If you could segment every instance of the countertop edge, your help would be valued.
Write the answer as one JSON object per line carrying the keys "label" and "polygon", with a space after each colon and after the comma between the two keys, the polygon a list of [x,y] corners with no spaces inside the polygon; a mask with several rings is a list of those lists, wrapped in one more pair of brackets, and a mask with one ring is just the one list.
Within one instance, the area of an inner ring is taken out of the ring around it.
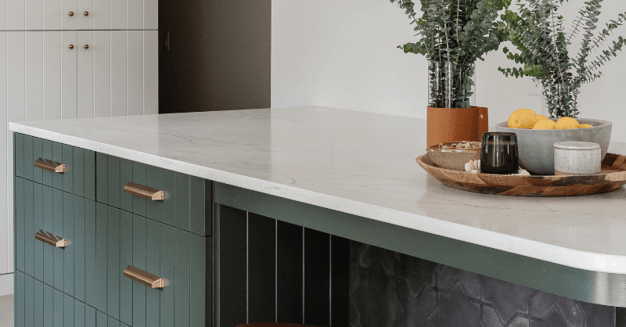
{"label": "countertop edge", "polygon": [[[167,169],[218,182],[333,210],[429,233],[478,245],[586,271],[626,275],[626,256],[587,252],[539,242],[527,239],[463,225],[360,202],[290,186],[266,181],[159,156],[88,140],[75,136],[48,131],[12,122],[8,124],[10,131],[54,141]],[[389,219],[393,215],[394,221]]]}

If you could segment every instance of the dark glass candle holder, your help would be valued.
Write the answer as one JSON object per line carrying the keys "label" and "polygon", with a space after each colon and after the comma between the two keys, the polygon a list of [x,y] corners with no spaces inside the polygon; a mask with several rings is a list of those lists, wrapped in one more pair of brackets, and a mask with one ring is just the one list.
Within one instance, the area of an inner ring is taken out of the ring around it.
{"label": "dark glass candle holder", "polygon": [[491,132],[482,134],[481,155],[481,172],[493,174],[513,174],[519,172],[519,159],[517,137],[515,133],[499,132]]}

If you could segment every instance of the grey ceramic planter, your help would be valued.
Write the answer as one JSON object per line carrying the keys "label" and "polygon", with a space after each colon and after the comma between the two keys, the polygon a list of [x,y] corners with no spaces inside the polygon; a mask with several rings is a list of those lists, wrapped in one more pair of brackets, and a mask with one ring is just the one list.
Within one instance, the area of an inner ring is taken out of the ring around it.
{"label": "grey ceramic planter", "polygon": [[520,165],[534,175],[554,175],[554,150],[553,143],[563,141],[579,141],[592,142],[600,144],[602,153],[603,160],[608,150],[612,131],[612,123],[608,121],[591,119],[581,119],[576,120],[582,124],[589,124],[595,127],[583,129],[555,130],[540,130],[508,128],[508,122],[503,122],[496,125],[496,131],[509,132],[516,133],[518,138],[519,156],[519,161]]}

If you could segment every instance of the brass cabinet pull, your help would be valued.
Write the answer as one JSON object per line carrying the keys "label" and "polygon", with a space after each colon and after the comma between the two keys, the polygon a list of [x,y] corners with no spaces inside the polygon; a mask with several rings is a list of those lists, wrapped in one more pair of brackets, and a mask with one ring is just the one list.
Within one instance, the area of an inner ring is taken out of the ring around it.
{"label": "brass cabinet pull", "polygon": [[89,14],[88,10],[87,12],[86,10],[84,13],[84,16],[88,16]]}
{"label": "brass cabinet pull", "polygon": [[157,289],[161,289],[165,287],[165,281],[164,279],[139,269],[130,265],[123,271],[123,276],[147,286],[153,288]]}
{"label": "brass cabinet pull", "polygon": [[74,47],[73,43],[72,45],[71,43],[69,46],[69,49],[73,49]]}
{"label": "brass cabinet pull", "polygon": [[58,173],[65,173],[67,170],[66,165],[62,163],[59,163],[54,161],[41,158],[40,158],[35,161],[35,167]]}
{"label": "brass cabinet pull", "polygon": [[85,49],[88,49],[89,47],[88,43],[87,45],[86,43],[84,46]]}
{"label": "brass cabinet pull", "polygon": [[72,11],[70,11],[69,14],[69,16],[74,16],[74,12]]}
{"label": "brass cabinet pull", "polygon": [[38,240],[51,245],[58,248],[65,248],[67,245],[67,240],[61,237],[45,231],[41,230],[38,230],[40,231],[36,233],[35,238]]}
{"label": "brass cabinet pull", "polygon": [[136,195],[153,201],[163,201],[165,197],[164,195],[164,191],[131,182],[124,186],[123,191],[132,195]]}

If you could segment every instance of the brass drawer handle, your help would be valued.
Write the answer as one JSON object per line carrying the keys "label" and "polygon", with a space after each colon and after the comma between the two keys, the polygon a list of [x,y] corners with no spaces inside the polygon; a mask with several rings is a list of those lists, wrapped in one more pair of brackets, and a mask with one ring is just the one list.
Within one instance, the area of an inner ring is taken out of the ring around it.
{"label": "brass drawer handle", "polygon": [[130,265],[123,271],[123,276],[140,283],[149,287],[157,289],[161,289],[165,287],[165,281],[164,279],[139,269]]}
{"label": "brass drawer handle", "polygon": [[67,171],[66,166],[65,164],[56,162],[54,161],[41,158],[40,158],[35,161],[35,167],[58,173],[64,173]]}
{"label": "brass drawer handle", "polygon": [[124,186],[123,191],[127,193],[145,198],[154,201],[163,201],[165,197],[164,195],[164,191],[156,189],[146,186],[130,182]]}
{"label": "brass drawer handle", "polygon": [[41,230],[38,230],[40,231],[36,233],[35,238],[38,240],[51,245],[58,248],[65,248],[67,245],[67,240],[61,237],[45,231]]}

